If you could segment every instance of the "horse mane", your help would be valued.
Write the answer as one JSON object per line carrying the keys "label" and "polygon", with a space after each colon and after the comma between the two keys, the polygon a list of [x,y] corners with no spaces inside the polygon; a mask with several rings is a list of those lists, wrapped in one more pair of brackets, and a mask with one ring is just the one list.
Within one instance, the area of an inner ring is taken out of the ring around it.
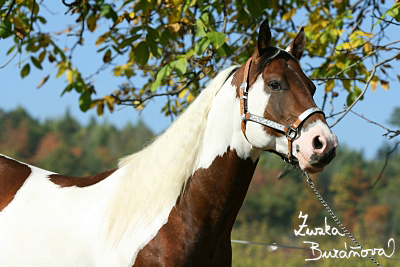
{"label": "horse mane", "polygon": [[118,244],[125,235],[131,236],[137,234],[152,223],[161,214],[169,213],[183,190],[187,181],[195,171],[196,160],[199,154],[207,121],[208,114],[215,97],[235,67],[234,66],[226,69],[216,76],[212,81],[170,127],[152,143],[141,151],[123,158],[119,162],[119,168],[125,172],[119,181],[106,212],[106,230],[107,236],[114,244]]}

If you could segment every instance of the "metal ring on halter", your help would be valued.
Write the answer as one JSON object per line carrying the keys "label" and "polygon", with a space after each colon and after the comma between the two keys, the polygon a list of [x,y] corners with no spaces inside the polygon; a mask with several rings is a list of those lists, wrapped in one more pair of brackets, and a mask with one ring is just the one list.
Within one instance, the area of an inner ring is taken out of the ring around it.
{"label": "metal ring on halter", "polygon": [[[285,132],[286,137],[289,139],[289,138],[293,140],[295,140],[298,135],[299,131],[299,128],[295,128],[291,127],[294,125],[290,125],[290,126],[286,128],[288,129],[287,132]],[[293,132],[293,136],[292,134]]]}

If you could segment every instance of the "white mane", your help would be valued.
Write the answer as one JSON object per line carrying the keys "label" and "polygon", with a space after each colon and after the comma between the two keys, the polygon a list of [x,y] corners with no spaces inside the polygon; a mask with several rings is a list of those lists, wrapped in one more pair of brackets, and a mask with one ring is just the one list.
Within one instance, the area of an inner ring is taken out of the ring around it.
{"label": "white mane", "polygon": [[[150,145],[141,151],[121,159],[118,167],[125,169],[125,174],[121,179],[117,187],[106,214],[107,230],[108,236],[113,243],[117,243],[126,235],[133,236],[140,235],[143,228],[149,226],[161,214],[169,213],[189,178],[193,174],[196,162],[202,143],[204,130],[207,122],[207,118],[215,96],[223,85],[231,72],[236,67],[230,67],[219,74],[176,121],[171,125],[165,133],[160,136]],[[160,227],[167,222],[165,220]]]}

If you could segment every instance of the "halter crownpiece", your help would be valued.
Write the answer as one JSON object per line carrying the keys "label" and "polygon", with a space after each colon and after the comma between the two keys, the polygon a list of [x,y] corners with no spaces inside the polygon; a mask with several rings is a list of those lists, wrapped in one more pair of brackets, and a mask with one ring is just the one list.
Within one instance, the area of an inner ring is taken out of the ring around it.
{"label": "halter crownpiece", "polygon": [[240,97],[240,113],[242,121],[241,126],[242,131],[247,141],[249,141],[246,135],[246,122],[251,121],[273,129],[278,131],[284,133],[288,141],[288,153],[287,158],[281,157],[289,163],[293,163],[292,144],[298,135],[300,128],[301,124],[310,116],[315,113],[320,113],[325,114],[322,110],[316,107],[310,108],[306,110],[298,116],[297,120],[292,124],[288,126],[284,125],[248,112],[248,106],[247,99],[248,101],[249,84],[248,80],[252,58],[249,58],[246,63],[245,66],[243,82],[240,87],[239,91]]}

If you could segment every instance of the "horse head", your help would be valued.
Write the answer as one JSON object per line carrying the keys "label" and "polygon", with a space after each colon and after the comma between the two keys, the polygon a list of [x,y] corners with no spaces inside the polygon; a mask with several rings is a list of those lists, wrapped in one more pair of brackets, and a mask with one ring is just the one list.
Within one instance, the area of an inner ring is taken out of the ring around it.
{"label": "horse head", "polygon": [[237,94],[241,101],[242,131],[248,142],[255,148],[273,152],[278,154],[287,161],[298,165],[304,171],[313,173],[322,171],[331,161],[335,156],[335,150],[338,144],[336,135],[332,133],[326,122],[324,114],[316,105],[313,99],[316,88],[310,79],[302,71],[299,61],[304,52],[306,40],[303,28],[297,35],[286,50],[270,46],[271,40],[271,32],[266,19],[260,28],[257,46],[252,56],[244,66],[238,70],[232,82],[236,84]]}

